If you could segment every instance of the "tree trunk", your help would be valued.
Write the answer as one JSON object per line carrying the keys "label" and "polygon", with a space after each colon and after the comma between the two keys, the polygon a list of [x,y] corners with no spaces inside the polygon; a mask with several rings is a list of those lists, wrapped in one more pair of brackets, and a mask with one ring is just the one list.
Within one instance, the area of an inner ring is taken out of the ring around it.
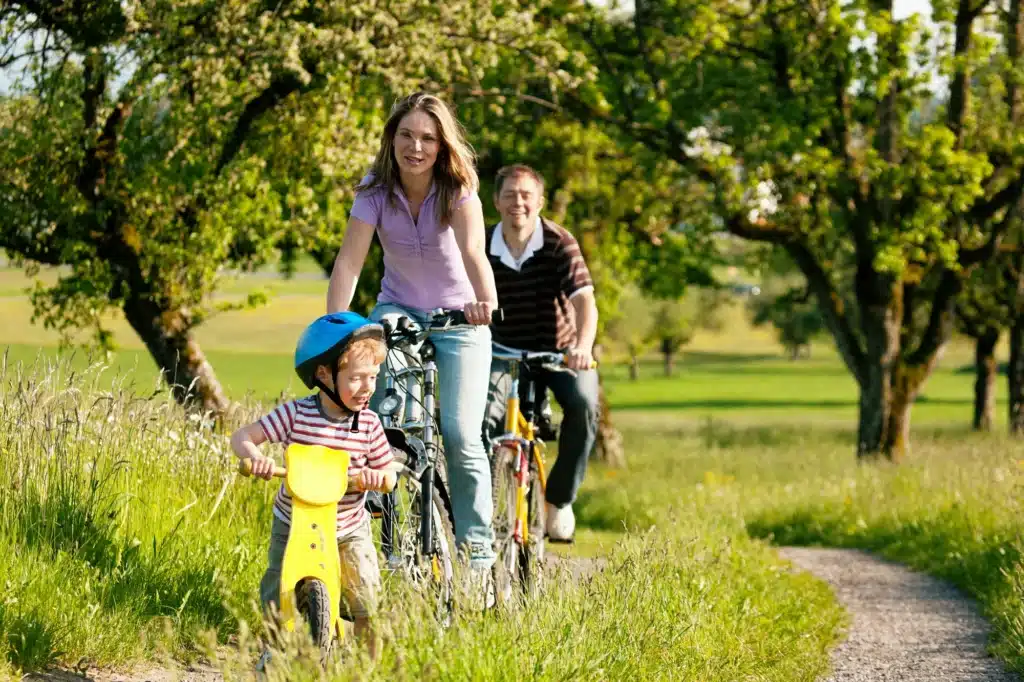
{"label": "tree trunk", "polygon": [[639,360],[637,355],[631,354],[630,366],[629,375],[631,381],[636,381],[639,377]]}
{"label": "tree trunk", "polygon": [[674,370],[674,352],[670,351],[663,351],[664,359],[664,373],[666,377],[672,377]]}
{"label": "tree trunk", "polygon": [[1019,436],[1024,435],[1024,316],[1016,316],[1010,329],[1009,343],[1010,347],[1009,365],[1007,371],[1007,376],[1009,396],[1009,430],[1012,435]]}
{"label": "tree trunk", "polygon": [[865,318],[863,324],[865,347],[864,365],[858,378],[860,389],[857,453],[859,458],[869,458],[879,456],[891,456],[888,451],[890,418],[893,405],[893,372],[899,356],[900,342],[900,324],[902,316],[902,300],[898,293],[890,289],[887,300],[865,307]]}
{"label": "tree trunk", "polygon": [[123,308],[126,319],[143,341],[171,389],[176,400],[187,405],[197,401],[204,410],[220,414],[226,412],[230,404],[211,366],[191,332],[187,311],[179,310],[166,310],[149,298],[131,297],[125,301]]}
{"label": "tree trunk", "polygon": [[615,427],[612,421],[611,411],[606,396],[603,380],[599,373],[599,397],[598,408],[599,414],[598,421],[597,442],[595,451],[596,457],[607,465],[614,468],[626,468],[626,462],[621,434]]}
{"label": "tree trunk", "polygon": [[976,372],[976,379],[974,389],[974,406],[973,429],[980,431],[989,431],[993,425],[995,407],[994,388],[997,370],[994,350],[999,338],[999,330],[995,328],[987,328],[976,340],[975,366]]}

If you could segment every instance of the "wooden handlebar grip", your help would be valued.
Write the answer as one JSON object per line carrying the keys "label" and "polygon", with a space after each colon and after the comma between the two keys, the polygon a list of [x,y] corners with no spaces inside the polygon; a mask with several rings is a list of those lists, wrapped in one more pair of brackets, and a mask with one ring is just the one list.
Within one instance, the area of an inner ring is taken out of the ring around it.
{"label": "wooden handlebar grip", "polygon": [[[391,492],[395,488],[397,481],[397,475],[392,471],[384,471],[382,472],[384,478],[383,485],[375,490],[378,492],[382,492],[386,493]],[[361,476],[349,477],[348,489],[361,491],[365,489],[361,485]]]}
{"label": "wooden handlebar grip", "polygon": [[[239,461],[238,472],[245,476],[252,476],[252,460],[247,458]],[[286,477],[286,468],[274,465],[273,474],[274,477]]]}
{"label": "wooden handlebar grip", "polygon": [[[393,471],[383,471],[384,482],[380,492],[390,492],[395,488],[397,481],[397,474]],[[239,473],[245,476],[252,476],[252,460],[247,458],[239,461],[238,468]],[[349,477],[348,484],[348,490],[363,490],[361,486],[361,476]],[[274,466],[273,473],[273,477],[285,477],[287,473],[286,467]]]}

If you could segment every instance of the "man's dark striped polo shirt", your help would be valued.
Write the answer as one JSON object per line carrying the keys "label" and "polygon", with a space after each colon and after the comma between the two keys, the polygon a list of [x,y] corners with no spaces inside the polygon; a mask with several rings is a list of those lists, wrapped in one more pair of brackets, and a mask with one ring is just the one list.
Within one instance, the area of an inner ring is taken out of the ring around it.
{"label": "man's dark striped polo shirt", "polygon": [[488,256],[494,273],[499,305],[504,310],[504,321],[492,323],[492,334],[495,341],[512,347],[538,351],[564,350],[575,346],[577,333],[574,309],[570,299],[593,287],[593,282],[576,240],[566,229],[541,218],[541,239],[535,232],[523,255],[524,259],[518,270],[501,233],[500,224],[487,232]]}

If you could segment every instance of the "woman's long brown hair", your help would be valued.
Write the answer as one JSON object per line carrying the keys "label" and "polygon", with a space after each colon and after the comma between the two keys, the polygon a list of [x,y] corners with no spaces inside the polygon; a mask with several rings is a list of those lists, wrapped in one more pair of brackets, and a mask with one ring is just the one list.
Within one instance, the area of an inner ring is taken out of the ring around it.
{"label": "woman's long brown hair", "polygon": [[381,144],[371,169],[372,176],[367,182],[357,185],[356,192],[379,186],[387,187],[389,201],[393,201],[392,191],[401,181],[398,167],[394,152],[394,139],[401,121],[410,112],[420,110],[431,116],[438,128],[440,143],[436,160],[432,170],[437,196],[437,218],[440,225],[447,225],[450,220],[454,205],[464,191],[476,191],[478,187],[478,177],[475,168],[475,154],[465,138],[464,131],[445,103],[437,97],[427,93],[417,92],[398,101],[393,107],[381,136]]}

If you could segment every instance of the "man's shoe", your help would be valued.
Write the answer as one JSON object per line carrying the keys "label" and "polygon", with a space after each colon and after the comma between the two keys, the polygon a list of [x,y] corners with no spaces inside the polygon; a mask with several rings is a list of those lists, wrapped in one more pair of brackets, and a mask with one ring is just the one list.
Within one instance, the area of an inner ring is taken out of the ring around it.
{"label": "man's shoe", "polygon": [[547,502],[546,507],[546,529],[548,541],[559,543],[572,543],[574,539],[575,519],[571,504],[559,508]]}

